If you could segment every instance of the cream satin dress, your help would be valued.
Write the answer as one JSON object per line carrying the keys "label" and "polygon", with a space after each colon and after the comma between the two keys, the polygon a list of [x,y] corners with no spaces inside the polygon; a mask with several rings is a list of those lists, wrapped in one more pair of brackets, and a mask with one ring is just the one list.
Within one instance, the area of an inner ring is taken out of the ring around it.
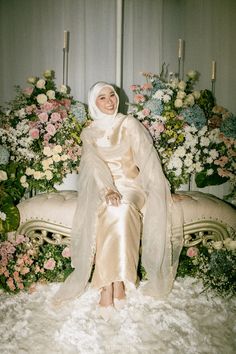
{"label": "cream satin dress", "polygon": [[[136,181],[139,171],[134,162],[132,149],[126,142],[125,132],[119,127],[109,134],[94,141],[95,147],[100,158],[106,163],[110,170],[115,186],[122,197],[119,206],[108,205],[104,201],[99,209],[97,218],[95,268],[91,286],[98,288],[105,286],[117,281],[136,283],[137,275],[137,268],[139,259],[140,239],[142,224],[142,214],[140,212],[144,205],[146,196],[140,184]],[[116,145],[117,149],[113,150]]]}

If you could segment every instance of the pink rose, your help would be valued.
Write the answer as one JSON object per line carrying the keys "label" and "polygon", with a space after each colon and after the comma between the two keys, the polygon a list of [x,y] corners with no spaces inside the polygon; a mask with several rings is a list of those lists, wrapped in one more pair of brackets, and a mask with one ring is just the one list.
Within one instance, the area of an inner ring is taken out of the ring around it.
{"label": "pink rose", "polygon": [[164,131],[165,127],[164,127],[163,123],[157,123],[153,125],[153,128],[160,133]]}
{"label": "pink rose", "polygon": [[24,287],[23,283],[17,283],[17,285],[18,289],[23,290],[24,288]]}
{"label": "pink rose", "polygon": [[34,139],[38,139],[39,137],[39,129],[35,128],[31,128],[33,129],[30,129],[29,133],[32,138]]}
{"label": "pink rose", "polygon": [[55,267],[56,263],[54,259],[52,258],[51,258],[45,262],[44,263],[44,268],[48,270],[53,270]]}
{"label": "pink rose", "polygon": [[31,96],[32,92],[33,92],[33,88],[32,87],[28,87],[26,88],[25,88],[23,92],[24,92],[25,95],[30,96]]}
{"label": "pink rose", "polygon": [[6,277],[10,277],[8,276],[10,275],[8,270],[7,269],[4,273],[5,278]]}
{"label": "pink rose", "polygon": [[24,267],[20,272],[23,276],[24,275],[28,273],[29,273],[30,269],[28,267]]}
{"label": "pink rose", "polygon": [[67,110],[69,110],[71,106],[71,101],[72,100],[68,99],[65,98],[61,100],[62,104],[66,109]]}
{"label": "pink rose", "polygon": [[46,128],[46,130],[48,133],[49,134],[52,136],[56,133],[56,130],[54,125],[49,123]]}
{"label": "pink rose", "polygon": [[198,248],[196,247],[189,247],[186,254],[187,254],[188,257],[193,258],[191,257],[196,257],[198,254]]}
{"label": "pink rose", "polygon": [[50,121],[54,123],[61,120],[61,117],[59,113],[55,112],[54,111],[51,115]]}
{"label": "pink rose", "polygon": [[26,241],[25,238],[25,236],[23,235],[19,235],[21,234],[17,235],[16,239],[16,243],[17,245]]}
{"label": "pink rose", "polygon": [[150,110],[148,108],[144,108],[142,111],[142,113],[145,117],[149,115],[150,114]]}
{"label": "pink rose", "polygon": [[143,84],[141,88],[144,90],[148,90],[152,88],[153,87],[151,83],[147,83]]}
{"label": "pink rose", "polygon": [[136,94],[134,97],[134,102],[137,103],[144,102],[145,101],[145,97],[141,94]]}
{"label": "pink rose", "polygon": [[47,112],[51,111],[53,108],[54,108],[52,103],[51,102],[48,102],[44,103],[41,107],[42,111]]}
{"label": "pink rose", "polygon": [[70,258],[71,256],[69,247],[65,247],[63,251],[62,252],[62,256],[65,258]]}
{"label": "pink rose", "polygon": [[42,122],[43,123],[48,121],[48,114],[45,112],[43,112],[39,114],[38,117],[41,123]]}

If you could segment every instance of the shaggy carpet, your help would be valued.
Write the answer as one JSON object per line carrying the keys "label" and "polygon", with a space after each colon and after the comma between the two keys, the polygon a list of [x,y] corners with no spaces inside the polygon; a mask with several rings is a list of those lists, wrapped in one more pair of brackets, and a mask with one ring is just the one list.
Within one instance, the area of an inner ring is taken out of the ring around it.
{"label": "shaggy carpet", "polygon": [[231,354],[236,353],[236,299],[225,300],[220,298],[213,298],[202,291],[201,283],[195,279],[189,277],[182,279],[178,278],[175,283],[174,289],[166,301],[157,301],[152,298],[143,296],[139,290],[134,290],[128,299],[127,306],[115,314],[109,322],[104,321],[97,312],[98,293],[91,289],[78,299],[72,300],[58,309],[53,308],[51,302],[52,297],[58,288],[59,284],[39,285],[33,294],[22,293],[14,296],[4,293],[0,293],[0,354],[96,354],[127,354],[131,353],[154,354]]}

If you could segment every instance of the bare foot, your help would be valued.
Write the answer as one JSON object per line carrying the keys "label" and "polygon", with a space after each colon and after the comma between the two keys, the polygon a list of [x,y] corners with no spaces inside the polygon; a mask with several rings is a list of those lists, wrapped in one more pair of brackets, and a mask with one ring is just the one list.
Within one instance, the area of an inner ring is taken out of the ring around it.
{"label": "bare foot", "polygon": [[114,282],[113,285],[113,295],[114,299],[122,300],[126,298],[124,282]]}
{"label": "bare foot", "polygon": [[99,303],[100,306],[107,307],[113,305],[113,288],[111,283],[110,285],[103,287],[101,293],[101,297]]}

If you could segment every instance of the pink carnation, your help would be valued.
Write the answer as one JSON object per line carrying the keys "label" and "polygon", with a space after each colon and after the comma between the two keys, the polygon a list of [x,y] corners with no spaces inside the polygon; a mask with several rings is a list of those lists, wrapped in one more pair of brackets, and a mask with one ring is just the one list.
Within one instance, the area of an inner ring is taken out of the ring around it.
{"label": "pink carnation", "polygon": [[69,247],[68,247],[64,248],[64,250],[62,252],[62,256],[65,258],[70,258],[71,256]]}
{"label": "pink carnation", "polygon": [[45,112],[43,112],[39,114],[38,117],[41,123],[42,122],[43,123],[48,121],[48,114]]}
{"label": "pink carnation", "polygon": [[30,269],[28,267],[24,267],[20,272],[23,276],[24,275],[28,273],[29,273]]}
{"label": "pink carnation", "polygon": [[13,277],[12,279],[11,277],[7,279],[7,284],[10,289],[10,290],[14,291],[16,288],[14,284]]}
{"label": "pink carnation", "polygon": [[198,248],[194,247],[189,247],[186,254],[187,254],[188,257],[193,258],[191,257],[196,257],[198,254]]}
{"label": "pink carnation", "polygon": [[54,259],[52,258],[51,258],[45,262],[44,263],[44,268],[48,270],[53,270],[55,267],[56,263]]}
{"label": "pink carnation", "polygon": [[34,139],[38,139],[39,137],[39,129],[35,128],[31,128],[33,129],[30,129],[29,133],[32,138]]}
{"label": "pink carnation", "polygon": [[49,123],[46,128],[46,130],[48,133],[49,134],[52,136],[56,133],[56,130],[54,125]]}

